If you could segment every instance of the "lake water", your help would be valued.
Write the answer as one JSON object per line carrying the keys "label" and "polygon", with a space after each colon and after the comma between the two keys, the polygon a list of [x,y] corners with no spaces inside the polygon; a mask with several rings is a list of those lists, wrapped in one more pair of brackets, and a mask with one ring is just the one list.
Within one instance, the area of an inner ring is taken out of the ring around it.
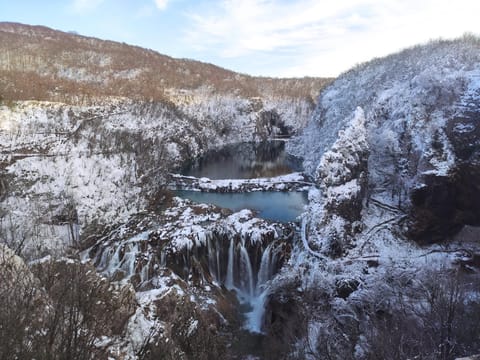
{"label": "lake water", "polygon": [[207,177],[211,179],[247,179],[263,177],[272,177],[286,174],[302,170],[300,160],[285,153],[285,143],[282,141],[271,141],[260,143],[243,143],[231,145],[208,152],[202,157],[195,160],[185,165],[181,172],[184,175],[199,177]]}
{"label": "lake water", "polygon": [[303,211],[304,205],[307,204],[307,192],[285,192],[263,191],[244,193],[218,193],[180,190],[175,192],[176,196],[189,199],[196,202],[201,203],[213,204],[236,211],[243,209],[250,209],[256,212],[258,217],[274,221],[283,222],[287,222],[296,221],[296,219]]}

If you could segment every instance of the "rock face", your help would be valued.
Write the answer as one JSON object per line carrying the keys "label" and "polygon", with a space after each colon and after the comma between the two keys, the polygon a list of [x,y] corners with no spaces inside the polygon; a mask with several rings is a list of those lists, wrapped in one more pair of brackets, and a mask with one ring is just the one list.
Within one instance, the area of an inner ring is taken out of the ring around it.
{"label": "rock face", "polygon": [[[351,178],[364,183],[360,196],[352,196],[348,203],[335,205],[333,212],[351,210],[358,215],[351,218],[350,222],[358,220],[359,202],[365,214],[372,206],[390,210],[398,215],[396,232],[423,244],[444,240],[456,232],[464,225],[480,225],[478,207],[479,154],[480,78],[479,40],[468,36],[457,41],[438,41],[364,64],[342,75],[322,93],[313,119],[297,142],[290,145],[290,150],[305,157],[305,168],[312,174],[329,172],[335,174],[336,169],[325,169],[325,160],[332,157],[330,153],[351,125],[349,120],[357,107],[362,107],[365,118],[365,135],[369,150],[364,159],[369,165],[362,170],[352,174]],[[336,184],[326,184],[324,180],[329,174],[317,179],[323,188],[324,196],[334,191]],[[344,146],[340,156],[347,161],[358,156],[356,151]]]}
{"label": "rock face", "polygon": [[349,122],[345,130],[340,132],[337,140],[329,150],[322,157],[316,171],[316,181],[319,185],[321,196],[313,200],[309,206],[317,208],[310,214],[310,223],[314,224],[315,236],[309,236],[313,242],[312,247],[318,250],[322,249],[333,256],[340,256],[352,237],[358,230],[354,224],[361,219],[362,202],[367,190],[367,186],[369,145],[366,138],[365,119],[362,108],[357,108],[353,117]]}

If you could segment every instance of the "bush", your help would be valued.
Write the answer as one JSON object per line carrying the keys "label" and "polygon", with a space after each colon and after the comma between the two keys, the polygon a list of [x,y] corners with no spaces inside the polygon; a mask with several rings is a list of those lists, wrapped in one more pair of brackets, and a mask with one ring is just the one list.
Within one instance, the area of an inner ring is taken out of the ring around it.
{"label": "bush", "polygon": [[103,349],[97,347],[97,341],[103,336],[118,335],[122,333],[126,322],[135,310],[136,303],[133,293],[127,288],[114,290],[106,279],[99,277],[92,266],[71,261],[48,261],[34,265],[30,270],[21,259],[9,250],[4,250],[0,255],[0,320],[0,359],[75,360],[106,359],[106,355]]}

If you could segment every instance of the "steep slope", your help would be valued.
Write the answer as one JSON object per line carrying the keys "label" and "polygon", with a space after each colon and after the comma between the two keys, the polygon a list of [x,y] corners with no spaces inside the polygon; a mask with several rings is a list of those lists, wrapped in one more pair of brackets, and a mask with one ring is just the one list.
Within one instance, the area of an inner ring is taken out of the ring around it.
{"label": "steep slope", "polygon": [[[364,64],[344,74],[322,94],[312,122],[304,132],[298,143],[306,143],[304,147],[295,147],[305,158],[305,165],[309,172],[320,180],[325,170],[318,165],[329,161],[324,156],[336,140],[340,129],[358,126],[349,122],[356,108],[362,107],[365,118],[364,126],[370,153],[360,156],[368,161],[368,169],[364,166],[368,178],[362,198],[366,206],[371,199],[407,215],[407,228],[400,232],[421,242],[432,242],[443,239],[455,233],[464,225],[480,225],[477,206],[480,194],[476,185],[479,164],[478,159],[479,149],[477,123],[480,113],[480,71],[479,40],[473,37],[466,37],[456,41],[438,41]],[[351,178],[359,178],[358,170]],[[342,153],[349,152],[343,148]]]}
{"label": "steep slope", "polygon": [[[480,117],[480,40],[472,35],[452,41],[436,41],[360,65],[342,75],[322,92],[312,119],[300,137],[290,142],[290,151],[305,157],[304,166],[315,179],[319,190],[310,192],[310,203],[302,221],[302,239],[284,273],[276,278],[277,290],[271,298],[270,309],[276,336],[284,342],[296,332],[302,334],[294,352],[297,356],[314,359],[451,359],[480,352],[474,333],[478,335],[479,294],[479,241],[479,144],[478,121]],[[277,315],[286,313],[290,307],[300,311],[294,320]]]}

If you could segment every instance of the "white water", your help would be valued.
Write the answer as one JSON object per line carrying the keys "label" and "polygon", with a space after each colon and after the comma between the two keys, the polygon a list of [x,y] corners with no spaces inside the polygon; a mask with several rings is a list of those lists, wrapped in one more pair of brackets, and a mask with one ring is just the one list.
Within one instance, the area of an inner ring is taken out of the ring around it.
{"label": "white water", "polygon": [[268,297],[268,288],[264,288],[257,296],[250,298],[250,304],[253,309],[245,314],[246,318],[245,324],[245,328],[250,331],[256,333],[261,333],[263,324],[265,311],[266,301]]}
{"label": "white water", "polygon": [[[225,285],[229,290],[235,290],[240,303],[246,306],[249,310],[244,313],[245,317],[245,321],[244,326],[246,330],[256,333],[261,333],[264,319],[265,307],[269,291],[268,282],[274,274],[275,256],[274,245],[270,244],[266,247],[262,254],[259,270],[257,274],[254,274],[250,257],[244,244],[239,244],[239,251],[235,252],[235,241],[232,239],[229,246],[227,269],[227,273]],[[239,256],[238,261],[238,268],[239,274],[235,275],[235,255]],[[234,279],[238,279],[237,283]]]}
{"label": "white water", "polygon": [[256,295],[258,296],[262,292],[262,288],[266,282],[270,279],[273,274],[273,270],[271,264],[273,262],[271,258],[271,252],[272,244],[269,244],[262,254],[261,262],[258,274],[258,277],[256,289]]}
{"label": "white water", "polygon": [[248,290],[248,295],[250,298],[254,296],[254,281],[253,272],[249,256],[246,248],[242,245],[240,249],[240,258],[241,262],[240,273],[240,279],[243,292],[244,291]]}
{"label": "white water", "polygon": [[[268,282],[275,274],[276,259],[279,249],[275,243],[268,244],[257,256],[261,255],[258,263],[254,264],[248,249],[248,243],[240,242],[234,238],[230,239],[228,246],[228,259],[222,258],[221,247],[227,245],[222,238],[207,238],[205,242],[207,246],[207,260],[210,273],[219,285],[223,284],[227,289],[235,291],[240,302],[246,310],[244,327],[251,332],[261,333],[264,321],[265,307],[269,292]],[[140,248],[138,243],[131,242],[120,244],[114,248],[110,247],[98,254],[99,258],[98,266],[107,276],[113,276],[119,271],[123,273],[125,280],[138,273],[141,283],[147,282],[149,278],[149,273],[152,258],[143,263],[140,254]],[[193,253],[182,254],[186,275],[190,270],[188,266],[189,260]],[[166,250],[161,250],[160,255],[160,266],[166,266]],[[258,268],[258,272],[253,270]]]}
{"label": "white water", "polygon": [[227,274],[225,285],[227,288],[232,289],[234,288],[233,277],[233,269],[234,263],[233,265],[234,257],[234,241],[235,240],[231,239],[229,249],[228,255]]}
{"label": "white water", "polygon": [[273,266],[275,262],[274,254],[272,252],[273,244],[269,244],[263,252],[259,270],[257,276],[257,283],[255,289],[254,296],[249,296],[248,301],[251,307],[251,310],[245,314],[246,318],[245,324],[245,328],[250,331],[256,333],[261,333],[264,319],[266,302],[268,298],[269,290],[267,283],[272,277],[274,271]]}

